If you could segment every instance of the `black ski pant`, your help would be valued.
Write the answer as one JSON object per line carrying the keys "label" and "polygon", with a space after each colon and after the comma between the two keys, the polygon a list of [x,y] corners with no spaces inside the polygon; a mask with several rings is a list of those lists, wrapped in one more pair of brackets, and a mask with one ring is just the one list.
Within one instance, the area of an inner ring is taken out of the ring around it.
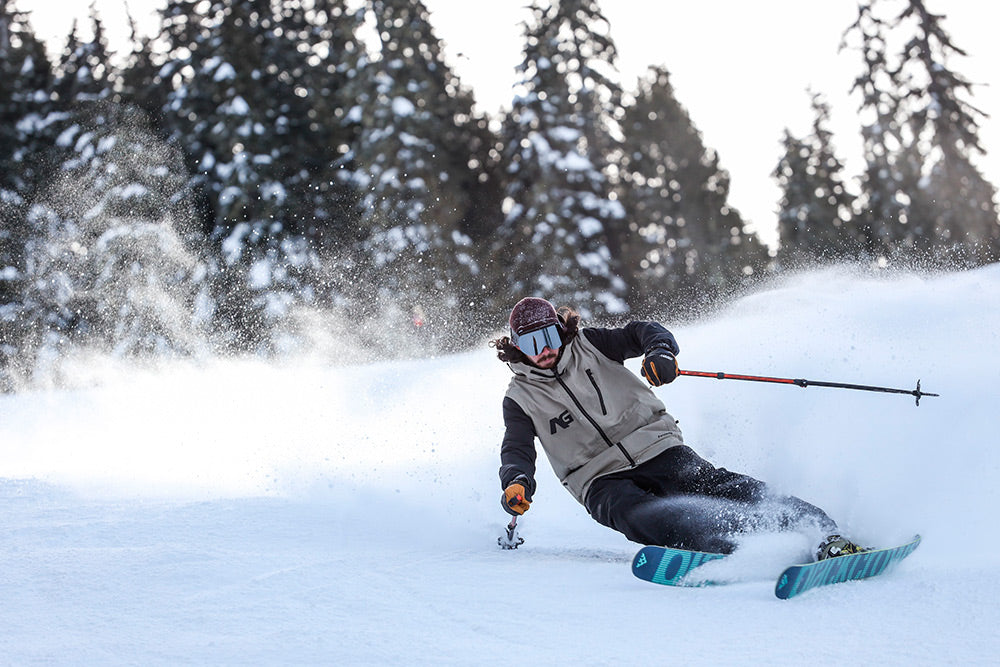
{"label": "black ski pant", "polygon": [[731,553],[735,547],[734,535],[754,531],[811,530],[828,534],[836,532],[836,523],[821,509],[793,496],[778,496],[770,494],[765,483],[751,477],[715,467],[686,446],[675,446],[633,469],[600,477],[592,483],[585,505],[592,517],[602,524],[622,533],[629,539],[640,544],[665,546],[716,553]]}

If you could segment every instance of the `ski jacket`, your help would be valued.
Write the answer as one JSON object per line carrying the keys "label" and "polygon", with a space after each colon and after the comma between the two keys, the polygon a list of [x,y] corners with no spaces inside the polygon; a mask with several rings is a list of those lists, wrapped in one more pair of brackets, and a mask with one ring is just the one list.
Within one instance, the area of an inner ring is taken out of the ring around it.
{"label": "ski jacket", "polygon": [[640,356],[654,347],[668,347],[676,351],[677,345],[669,331],[653,322],[633,322],[621,329],[585,328],[563,347],[555,368],[543,370],[525,363],[509,363],[514,375],[506,392],[503,408],[506,431],[501,450],[500,482],[504,487],[521,474],[529,481],[529,493],[534,493],[535,452],[534,437],[538,438],[557,477],[579,502],[584,503],[591,484],[598,477],[630,469],[683,442],[680,430],[659,399],[639,377],[624,366],[624,359]]}

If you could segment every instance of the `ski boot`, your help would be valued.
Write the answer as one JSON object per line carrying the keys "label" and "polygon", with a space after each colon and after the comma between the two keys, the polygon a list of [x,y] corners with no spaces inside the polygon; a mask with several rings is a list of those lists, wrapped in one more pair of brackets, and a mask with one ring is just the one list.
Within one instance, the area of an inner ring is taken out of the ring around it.
{"label": "ski boot", "polygon": [[840,556],[870,551],[870,548],[860,546],[841,536],[835,534],[829,536],[822,541],[817,549],[815,556],[817,561],[823,560]]}

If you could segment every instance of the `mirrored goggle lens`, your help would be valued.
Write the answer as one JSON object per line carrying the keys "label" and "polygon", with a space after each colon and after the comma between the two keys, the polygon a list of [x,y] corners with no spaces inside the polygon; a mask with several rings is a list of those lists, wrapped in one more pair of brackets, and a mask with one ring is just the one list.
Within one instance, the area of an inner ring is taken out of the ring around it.
{"label": "mirrored goggle lens", "polygon": [[512,333],[511,339],[514,345],[518,347],[521,351],[530,356],[535,356],[541,353],[544,348],[548,347],[553,350],[559,349],[562,344],[558,326],[556,325],[550,325],[542,329],[526,333],[519,336]]}

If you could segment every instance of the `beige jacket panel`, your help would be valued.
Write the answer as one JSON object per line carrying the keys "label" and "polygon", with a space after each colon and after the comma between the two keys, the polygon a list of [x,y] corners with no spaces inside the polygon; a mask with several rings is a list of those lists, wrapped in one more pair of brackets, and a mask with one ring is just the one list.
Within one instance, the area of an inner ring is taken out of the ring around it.
{"label": "beige jacket panel", "polygon": [[520,406],[532,421],[541,444],[556,475],[579,502],[584,503],[589,486],[597,477],[629,469],[654,457],[670,447],[683,444],[680,430],[661,402],[642,380],[623,365],[604,356],[581,332],[564,349],[555,370],[543,370],[524,364],[510,364],[514,374],[506,394]]}

